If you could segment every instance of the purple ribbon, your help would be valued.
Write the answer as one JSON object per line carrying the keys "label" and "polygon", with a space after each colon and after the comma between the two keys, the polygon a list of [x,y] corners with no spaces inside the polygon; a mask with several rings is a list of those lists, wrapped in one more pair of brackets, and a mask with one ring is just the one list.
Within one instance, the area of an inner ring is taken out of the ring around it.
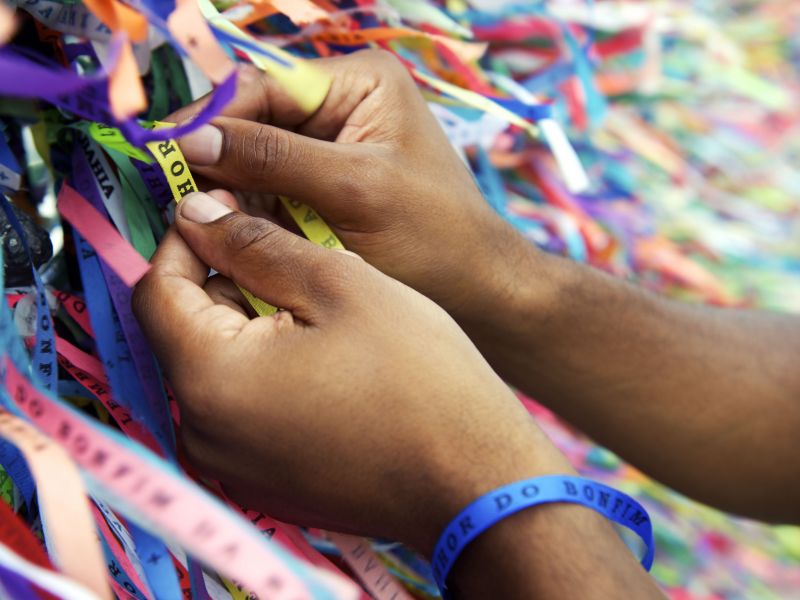
{"label": "purple ribbon", "polygon": [[170,129],[149,129],[141,126],[134,116],[121,122],[113,117],[108,97],[108,74],[104,72],[98,76],[80,76],[66,69],[55,69],[38,63],[8,48],[0,48],[0,72],[4,74],[0,81],[0,95],[22,98],[35,98],[44,100],[84,118],[118,128],[132,145],[140,147],[151,141],[164,141],[189,134],[208,122],[215,116],[234,98],[236,91],[236,75],[235,71],[216,89],[205,106],[192,120]]}

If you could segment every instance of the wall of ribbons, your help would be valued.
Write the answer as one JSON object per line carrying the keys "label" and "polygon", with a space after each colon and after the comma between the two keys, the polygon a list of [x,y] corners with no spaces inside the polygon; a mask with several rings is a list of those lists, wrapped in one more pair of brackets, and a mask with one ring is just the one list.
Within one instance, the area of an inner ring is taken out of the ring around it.
{"label": "wall of ribbons", "polygon": [[[453,145],[471,168],[489,204],[537,246],[633,280],[660,293],[694,302],[800,311],[800,4],[781,0],[612,2],[477,0],[10,0],[0,3],[0,174],[4,298],[0,310],[0,593],[13,598],[147,599],[198,598],[437,598],[429,564],[400,545],[288,525],[229,501],[220,491],[192,477],[175,442],[181,416],[130,307],[131,293],[168,225],[174,203],[197,186],[173,139],[211,120],[234,95],[239,62],[265,70],[310,110],[323,100],[330,82],[308,60],[377,46],[396,54],[411,73]],[[800,530],[739,520],[694,503],[658,485],[571,429],[530,399],[521,398],[580,471],[639,498],[652,515],[659,552],[652,573],[673,600],[796,598],[800,584]],[[210,92],[212,98],[194,120],[175,129],[160,123],[171,112]],[[315,243],[338,245],[323,223],[303,231]],[[307,206],[286,206],[302,226]]]}

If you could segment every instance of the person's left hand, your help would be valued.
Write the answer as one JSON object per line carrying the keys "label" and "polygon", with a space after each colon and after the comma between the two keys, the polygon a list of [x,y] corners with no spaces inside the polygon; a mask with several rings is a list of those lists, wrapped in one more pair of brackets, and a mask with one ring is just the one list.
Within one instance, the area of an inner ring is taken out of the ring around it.
{"label": "person's left hand", "polygon": [[[503,308],[498,298],[507,298],[517,279],[536,275],[524,266],[537,259],[538,252],[487,204],[466,165],[460,160],[404,65],[387,51],[366,50],[343,56],[310,61],[333,81],[324,102],[311,114],[306,113],[278,82],[266,74],[253,75],[244,69],[236,96],[211,123],[177,141],[195,175],[238,193],[283,195],[314,208],[348,249],[391,277],[411,286],[443,307],[459,322],[485,319],[485,313]],[[167,118],[180,123],[199,111],[207,96]],[[241,209],[263,216],[267,203],[253,202]]]}

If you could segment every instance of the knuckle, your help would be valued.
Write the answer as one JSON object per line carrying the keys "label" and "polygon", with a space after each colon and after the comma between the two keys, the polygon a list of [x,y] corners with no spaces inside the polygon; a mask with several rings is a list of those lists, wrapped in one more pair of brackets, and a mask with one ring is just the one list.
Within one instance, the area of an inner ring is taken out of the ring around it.
{"label": "knuckle", "polygon": [[332,251],[325,251],[320,257],[306,264],[300,275],[308,295],[329,306],[338,305],[347,300],[353,284],[353,268],[345,258]]}
{"label": "knuckle", "polygon": [[224,247],[232,253],[238,253],[246,251],[265,252],[278,243],[278,239],[281,234],[280,228],[269,221],[264,219],[233,213],[229,217],[223,241]]}
{"label": "knuckle", "polygon": [[386,181],[392,177],[388,170],[385,162],[378,151],[356,153],[352,156],[345,173],[341,174],[340,179],[341,193],[346,200],[351,203],[365,205],[375,201],[377,196],[384,187]]}
{"label": "knuckle", "polygon": [[286,241],[283,254],[283,259],[279,265],[282,276],[291,281],[297,282],[303,289],[307,297],[315,297],[315,290],[319,290],[318,281],[325,276],[324,258],[320,256],[321,252],[316,248],[312,248],[309,242],[297,237]]}
{"label": "knuckle", "polygon": [[246,135],[240,137],[232,143],[239,143],[234,153],[241,158],[240,163],[244,169],[257,173],[279,172],[287,167],[290,155],[290,143],[289,138],[276,128],[260,125],[251,128]]}
{"label": "knuckle", "polygon": [[157,267],[153,267],[143,277],[134,288],[131,300],[131,307],[136,318],[141,322],[151,313],[153,298],[157,296],[159,290],[161,285],[161,278]]}
{"label": "knuckle", "polygon": [[326,257],[307,258],[304,264],[295,266],[297,279],[303,283],[311,297],[326,296],[333,290],[332,282],[330,261],[325,260]]}
{"label": "knuckle", "polygon": [[384,49],[377,48],[363,51],[367,62],[375,72],[379,73],[381,77],[398,83],[411,83],[412,80],[406,68],[396,55]]}
{"label": "knuckle", "polygon": [[376,68],[385,69],[393,69],[402,65],[396,57],[395,55],[388,51],[380,48],[372,48],[364,50],[362,56]]}

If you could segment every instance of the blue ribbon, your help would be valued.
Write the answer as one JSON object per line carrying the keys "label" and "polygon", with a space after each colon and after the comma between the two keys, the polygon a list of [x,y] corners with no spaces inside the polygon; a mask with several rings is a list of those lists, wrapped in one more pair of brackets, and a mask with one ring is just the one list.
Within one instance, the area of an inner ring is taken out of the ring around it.
{"label": "blue ribbon", "polygon": [[[170,424],[166,398],[161,387],[158,371],[152,356],[142,356],[139,362],[149,359],[150,363],[141,368],[151,367],[146,373],[139,374],[117,313],[114,309],[99,258],[79,232],[73,230],[77,257],[96,345],[105,369],[114,399],[130,410],[133,418],[141,421],[156,438],[167,456],[174,456],[174,437]],[[86,163],[85,155],[76,147],[73,159],[73,182],[78,190],[100,211],[105,212],[97,187]],[[120,302],[129,304],[130,298],[124,298]],[[142,382],[148,382],[147,394]]]}
{"label": "blue ribbon", "polygon": [[574,63],[560,60],[548,68],[531,76],[521,82],[522,86],[534,93],[547,91],[550,92],[557,86],[571,77],[575,75],[575,67]]}
{"label": "blue ribbon", "polygon": [[0,581],[5,592],[8,592],[8,598],[16,599],[31,598],[39,598],[40,596],[35,592],[31,583],[25,578],[14,571],[0,564]]}
{"label": "blue ribbon", "polygon": [[496,212],[505,217],[507,216],[507,212],[506,205],[508,200],[506,191],[499,171],[492,165],[488,155],[483,148],[478,147],[476,151],[474,170],[475,177],[481,191],[488,202]]}
{"label": "blue ribbon", "polygon": [[10,223],[20,239],[31,265],[31,269],[36,290],[37,319],[36,340],[33,355],[33,362],[36,374],[41,380],[43,386],[49,390],[55,390],[57,385],[57,361],[55,347],[54,325],[48,304],[44,285],[34,264],[33,257],[26,239],[25,233],[7,198],[3,194],[2,199],[2,206]]}
{"label": "blue ribbon", "polygon": [[117,563],[114,555],[104,537],[100,536],[104,556],[110,574],[116,582],[139,600],[146,600],[147,598],[141,590],[139,590]]}
{"label": "blue ribbon", "polygon": [[[5,134],[0,133],[0,163],[15,173],[21,173],[21,169],[15,156],[8,145]],[[5,187],[3,179],[7,179],[7,176],[0,172],[0,187],[6,188]]]}
{"label": "blue ribbon", "polygon": [[453,565],[465,547],[482,533],[500,521],[527,508],[548,503],[572,503],[582,505],[635,532],[645,544],[646,552],[640,563],[648,570],[652,567],[655,551],[652,526],[648,513],[636,500],[606,485],[580,477],[564,475],[549,475],[520,481],[501,487],[478,498],[459,513],[444,530],[434,550],[432,561],[434,577],[444,597],[448,597],[446,579]]}
{"label": "blue ribbon", "polygon": [[[34,370],[40,377],[44,386],[50,389],[56,389],[58,369],[55,348],[54,326],[47,301],[44,286],[36,268],[21,225],[13,211],[7,198],[3,195],[1,200],[3,209],[11,224],[21,241],[30,261],[36,290],[37,322],[36,340],[33,356]],[[0,440],[0,462],[21,494],[26,504],[30,508],[35,490],[35,484],[24,457],[16,447],[4,440]],[[11,328],[0,341],[0,347],[11,351],[12,358],[17,366],[27,365],[27,356],[17,337],[9,307],[3,300],[0,307],[0,314],[12,322]],[[6,339],[9,335],[14,336],[16,342]],[[0,284],[4,284],[0,272]]]}
{"label": "blue ribbon", "polygon": [[137,554],[140,560],[146,581],[155,598],[159,600],[183,600],[183,595],[169,551],[161,541],[132,522],[128,522],[127,526],[136,547]]}
{"label": "blue ribbon", "polygon": [[552,117],[552,110],[550,105],[544,104],[529,104],[513,98],[504,98],[486,95],[487,98],[510,111],[527,120],[533,122]]}

